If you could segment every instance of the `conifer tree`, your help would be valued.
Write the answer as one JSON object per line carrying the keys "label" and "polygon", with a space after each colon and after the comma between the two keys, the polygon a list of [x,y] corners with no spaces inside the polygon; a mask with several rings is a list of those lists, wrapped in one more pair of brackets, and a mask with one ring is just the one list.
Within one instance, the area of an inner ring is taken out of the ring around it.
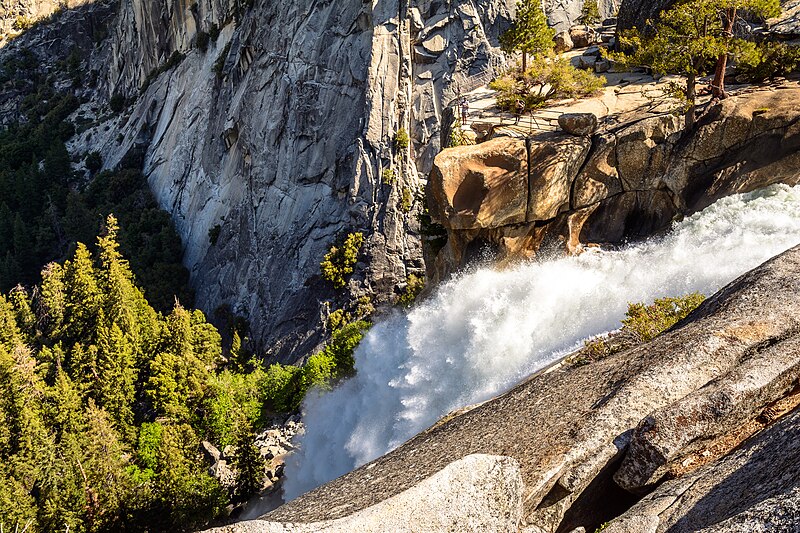
{"label": "conifer tree", "polygon": [[129,436],[133,422],[133,407],[137,374],[134,365],[134,349],[130,341],[122,332],[115,322],[109,327],[102,328],[98,336],[99,403],[112,417],[121,433]]}
{"label": "conifer tree", "polygon": [[61,330],[65,314],[65,299],[64,270],[62,266],[57,263],[49,263],[42,271],[42,281],[38,292],[37,309],[38,319],[42,327],[42,335],[47,338],[58,338],[61,334]]}
{"label": "conifer tree", "polygon": [[597,0],[584,0],[581,12],[581,22],[586,25],[590,25],[598,23],[600,20],[600,14],[597,2]]}
{"label": "conifer tree", "polygon": [[540,0],[520,0],[517,4],[516,16],[511,28],[502,35],[500,40],[503,51],[510,53],[519,50],[522,54],[522,68],[523,72],[527,70],[527,58],[529,54],[535,57],[546,54],[552,50],[554,45],[553,40],[555,32],[549,25]]}
{"label": "conifer tree", "polygon": [[101,292],[98,285],[91,255],[85,245],[78,243],[73,259],[65,263],[64,272],[65,309],[64,318],[65,335],[73,342],[93,342],[93,333],[97,327],[98,312],[101,304]]}
{"label": "conifer tree", "polygon": [[719,15],[723,27],[721,36],[724,46],[717,59],[714,78],[712,82],[712,94],[716,97],[723,98],[727,96],[725,89],[725,77],[728,59],[734,39],[734,26],[744,12],[756,18],[765,19],[778,16],[781,12],[780,0],[717,0]]}
{"label": "conifer tree", "polygon": [[262,489],[265,472],[265,459],[261,456],[259,448],[255,445],[256,435],[249,426],[242,429],[235,444],[236,448],[235,463],[237,474],[236,487],[237,497],[243,501],[258,493]]}
{"label": "conifer tree", "polygon": [[125,494],[127,488],[125,472],[126,460],[125,462],[126,450],[108,414],[90,399],[86,411],[87,424],[86,434],[92,437],[86,440],[83,457],[80,467],[85,476],[86,522],[89,529],[109,529],[117,519],[117,513]]}
{"label": "conifer tree", "polygon": [[623,49],[632,50],[627,54],[611,54],[615,60],[630,65],[647,65],[660,74],[679,74],[686,77],[685,87],[671,85],[669,93],[683,101],[687,130],[694,125],[696,117],[697,78],[706,73],[707,66],[716,63],[712,92],[717,96],[724,97],[724,81],[727,58],[735,42],[732,31],[736,18],[744,11],[762,17],[772,16],[780,11],[778,0],[682,0],[663,13],[650,34],[645,35],[634,29],[621,35],[620,42]]}

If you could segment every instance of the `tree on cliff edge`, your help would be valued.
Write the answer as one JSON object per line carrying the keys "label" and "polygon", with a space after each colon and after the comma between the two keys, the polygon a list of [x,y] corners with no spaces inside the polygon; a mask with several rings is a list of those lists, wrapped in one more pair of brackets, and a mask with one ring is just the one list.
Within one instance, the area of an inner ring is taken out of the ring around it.
{"label": "tree on cliff edge", "polygon": [[732,32],[737,15],[745,11],[757,17],[767,17],[781,11],[777,0],[684,0],[663,13],[651,33],[644,35],[635,29],[620,34],[621,47],[631,53],[611,54],[614,59],[628,65],[647,65],[660,74],[679,74],[687,77],[684,88],[672,83],[669,94],[683,102],[687,129],[694,125],[696,114],[696,85],[698,77],[705,74],[711,66],[715,65],[715,78],[711,86],[715,96],[724,97],[724,79],[728,55],[737,43]]}
{"label": "tree on cliff edge", "polygon": [[520,0],[517,4],[516,18],[511,28],[502,35],[500,39],[502,50],[509,53],[519,50],[522,54],[522,71],[527,70],[527,55],[538,56],[549,52],[553,47],[553,38],[556,32],[549,26],[540,0]]}
{"label": "tree on cliff edge", "polygon": [[725,92],[725,74],[727,67],[728,57],[732,45],[735,25],[744,12],[755,18],[765,19],[778,16],[781,12],[780,0],[725,0],[717,3],[720,20],[723,27],[722,36],[725,45],[717,60],[714,79],[712,83],[712,94],[716,97],[723,98],[727,96]]}

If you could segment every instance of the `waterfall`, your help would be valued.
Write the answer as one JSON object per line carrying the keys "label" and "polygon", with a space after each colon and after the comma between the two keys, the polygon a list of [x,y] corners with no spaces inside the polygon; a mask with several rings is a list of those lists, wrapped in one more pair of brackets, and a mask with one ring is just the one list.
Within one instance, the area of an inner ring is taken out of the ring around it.
{"label": "waterfall", "polygon": [[287,462],[284,495],[287,501],[390,451],[453,410],[492,398],[582,344],[587,338],[618,328],[629,302],[649,302],[660,297],[681,295],[698,290],[709,296],[737,277],[800,242],[800,187],[778,185],[752,193],[723,198],[706,209],[675,224],[666,236],[608,251],[592,250],[579,256],[529,262],[501,271],[486,268],[463,274],[439,287],[435,294],[406,313],[398,313],[375,325],[355,352],[357,375],[327,394],[310,394],[304,405],[305,435],[298,440],[299,450]]}

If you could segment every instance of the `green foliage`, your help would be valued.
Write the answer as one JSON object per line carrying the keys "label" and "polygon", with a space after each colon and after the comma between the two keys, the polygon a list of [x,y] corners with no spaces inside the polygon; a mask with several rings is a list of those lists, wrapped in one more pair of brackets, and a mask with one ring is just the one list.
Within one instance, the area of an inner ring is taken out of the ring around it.
{"label": "green foliage", "polygon": [[460,119],[456,119],[452,124],[448,142],[448,147],[453,147],[464,146],[474,144],[467,136],[462,129],[462,124]]}
{"label": "green foliage", "polygon": [[[6,297],[0,296],[0,504],[0,523],[29,525],[29,531],[52,531],[67,527],[72,531],[99,531],[125,529],[148,530],[180,530],[198,527],[223,512],[229,496],[197,460],[198,430],[212,424],[204,421],[204,406],[217,382],[214,367],[221,358],[220,336],[199,311],[186,311],[178,305],[168,317],[156,312],[145,299],[117,242],[120,232],[114,217],[108,218],[94,254],[81,243],[65,265],[51,264],[44,271],[41,286],[30,292],[18,287]],[[263,372],[249,379],[256,383]]]}
{"label": "green foliage", "polygon": [[[78,101],[73,95],[56,93],[49,81],[38,79],[36,67],[23,53],[6,60],[4,68],[13,67],[16,75],[35,80],[35,85],[22,105],[25,119],[0,131],[0,186],[4,192],[0,200],[0,291],[8,291],[18,283],[29,286],[39,282],[41,267],[49,262],[62,260],[75,250],[75,242],[91,242],[100,228],[105,215],[112,212],[117,214],[124,229],[119,236],[122,251],[131,258],[131,267],[159,310],[171,309],[176,294],[185,304],[192,304],[192,294],[188,284],[189,274],[182,264],[182,246],[168,214],[160,209],[140,171],[135,169],[99,172],[87,186],[73,173],[64,141],[75,132],[67,117],[78,108]],[[86,166],[91,170],[98,169],[103,163],[98,154],[89,153]],[[112,98],[124,107],[124,97]],[[141,162],[129,162],[135,166]]]}
{"label": "green foliage", "polygon": [[582,6],[580,19],[583,24],[590,25],[597,24],[601,19],[599,10],[597,0],[584,0],[583,6]]}
{"label": "green foliage", "polygon": [[320,265],[322,277],[333,284],[334,288],[339,289],[343,288],[346,284],[346,277],[353,273],[357,258],[364,241],[364,237],[362,233],[358,232],[349,234],[343,243],[332,247],[326,255]]}
{"label": "green foliage", "polygon": [[765,42],[755,43],[747,41],[740,41],[737,45],[734,55],[736,59],[736,72],[751,82],[760,82],[780,76],[785,76],[797,70],[800,65],[800,49],[783,43],[773,42]]}
{"label": "green foliage", "polygon": [[[685,111],[687,128],[695,124],[696,84],[698,77],[707,73],[716,64],[724,67],[728,54],[738,46],[739,40],[731,37],[731,30],[737,18],[744,12],[754,17],[766,18],[780,13],[779,0],[683,0],[664,12],[649,33],[645,34],[635,29],[620,34],[620,47],[628,52],[609,54],[615,61],[631,66],[646,65],[659,74],[679,74],[686,77],[685,87],[679,91],[673,86],[668,87],[667,96],[676,97],[680,105],[679,110]],[[721,86],[724,82],[724,68],[718,69],[718,80],[714,81]]]}
{"label": "green foliage", "polygon": [[102,168],[102,164],[103,164],[101,155],[98,151],[93,151],[88,154],[85,161],[86,167],[90,172],[93,175]]}
{"label": "green foliage", "polygon": [[207,50],[211,39],[209,33],[202,31],[198,31],[196,37],[196,45],[199,50],[204,54]]}
{"label": "green foliage", "polygon": [[557,98],[579,98],[593,96],[606,85],[606,78],[574,67],[567,58],[539,57],[531,61],[531,65],[524,73],[507,75],[499,78],[490,83],[490,88],[497,91],[497,106],[506,111],[516,111],[516,101],[521,100],[525,105],[526,111],[542,107],[549,100]]}
{"label": "green foliage", "polygon": [[405,287],[397,302],[398,305],[408,308],[414,303],[419,295],[425,289],[425,280],[424,278],[411,273],[407,278]]}
{"label": "green foliage", "polygon": [[112,112],[117,113],[122,112],[125,108],[127,103],[125,96],[120,93],[114,93],[109,100],[109,105]]}
{"label": "green foliage", "polygon": [[629,303],[626,317],[622,321],[622,327],[620,331],[608,335],[600,336],[585,343],[584,349],[571,359],[571,363],[577,365],[587,364],[604,358],[627,349],[649,341],[669,329],[699,306],[705,299],[704,295],[697,293],[692,293],[681,297],[669,297],[655,300],[653,304],[648,305],[643,303]]}
{"label": "green foliage", "polygon": [[396,179],[394,170],[390,168],[387,168],[382,171],[382,177],[385,184],[392,185],[395,183]]}
{"label": "green foliage", "polygon": [[12,24],[12,29],[19,31],[26,31],[34,27],[36,23],[36,19],[25,15],[18,15]]}
{"label": "green foliage", "polygon": [[626,314],[626,318],[622,320],[623,330],[632,333],[641,343],[648,342],[661,333],[665,331],[684,318],[705,300],[705,296],[698,293],[693,293],[682,297],[676,298],[669,297],[655,300],[653,304],[647,305],[641,303],[629,304],[629,308]]}
{"label": "green foliage", "polygon": [[329,329],[333,330],[337,330],[350,321],[351,317],[350,313],[346,313],[344,309],[339,309],[330,313],[330,314],[327,320],[327,325]]}
{"label": "green foliage", "polygon": [[241,431],[236,443],[236,454],[234,460],[234,464],[237,470],[237,497],[243,502],[255,494],[261,489],[263,482],[266,464],[264,459],[261,455],[259,449],[255,444],[256,437],[253,431]]}
{"label": "green foliage", "polygon": [[351,376],[355,371],[354,351],[363,338],[366,332],[372,325],[368,322],[359,320],[348,324],[334,332],[330,341],[322,351],[310,357],[302,367],[275,365],[270,366],[262,383],[265,406],[271,406],[273,410],[280,412],[290,412],[299,409],[307,393],[313,388],[327,390],[338,380]]}
{"label": "green foliage", "polygon": [[403,187],[400,200],[399,205],[400,210],[404,213],[409,213],[413,207],[414,199],[411,189],[407,187]]}
{"label": "green foliage", "polygon": [[221,446],[235,444],[239,428],[248,427],[257,427],[262,419],[264,405],[271,390],[268,380],[278,380],[273,384],[284,381],[278,376],[271,376],[259,367],[249,374],[238,373],[227,370],[211,377],[203,408],[205,415],[205,426],[212,441]]}
{"label": "green foliage", "polygon": [[516,17],[511,28],[502,35],[500,39],[502,49],[507,53],[518,51],[523,53],[523,71],[526,63],[525,56],[530,55],[536,57],[547,55],[553,50],[555,31],[549,27],[546,16],[543,10],[540,0],[520,0],[517,4]]}
{"label": "green foliage", "polygon": [[400,128],[396,133],[395,138],[395,147],[399,152],[403,153],[409,148],[410,144],[410,138],[407,132],[404,128]]}

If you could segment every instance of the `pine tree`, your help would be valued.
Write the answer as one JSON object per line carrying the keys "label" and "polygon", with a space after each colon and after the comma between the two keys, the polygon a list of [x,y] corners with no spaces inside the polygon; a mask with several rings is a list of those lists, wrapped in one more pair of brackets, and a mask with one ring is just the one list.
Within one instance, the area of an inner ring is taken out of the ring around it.
{"label": "pine tree", "polygon": [[717,7],[722,25],[722,38],[724,46],[717,59],[714,78],[712,82],[712,94],[716,97],[723,98],[727,96],[725,89],[725,77],[729,53],[732,48],[735,23],[740,19],[743,11],[756,18],[765,19],[778,16],[781,12],[780,0],[717,0]]}
{"label": "pine tree", "polygon": [[98,356],[97,360],[99,379],[99,403],[111,416],[116,423],[119,430],[123,435],[130,436],[133,422],[133,407],[137,374],[135,367],[134,347],[116,324],[112,324],[101,329],[98,337]]}
{"label": "pine tree", "polygon": [[56,338],[60,337],[66,309],[65,305],[64,268],[57,263],[49,263],[42,271],[42,282],[38,291],[37,312],[39,321],[42,326],[42,333],[45,338]]}
{"label": "pine tree", "polygon": [[91,436],[86,442],[80,468],[85,478],[85,494],[87,505],[85,519],[90,529],[108,529],[118,518],[118,510],[124,498],[127,488],[127,478],[125,474],[126,460],[126,450],[107,412],[100,408],[90,399],[86,410],[87,426],[87,435]]}
{"label": "pine tree", "polygon": [[265,459],[261,456],[259,448],[255,444],[256,436],[251,428],[247,427],[241,431],[235,445],[236,447],[236,453],[234,461],[237,473],[236,482],[236,495],[242,502],[261,491],[265,475]]}
{"label": "pine tree", "polygon": [[581,22],[586,25],[591,25],[595,24],[599,22],[601,18],[597,2],[597,0],[585,0],[582,7],[581,14]]}
{"label": "pine tree", "polygon": [[91,255],[85,245],[78,243],[73,259],[65,263],[64,274],[65,311],[64,316],[64,334],[72,343],[79,342],[88,343],[93,341],[93,335],[98,325],[97,319],[101,303],[101,294],[97,281]]}
{"label": "pine tree", "polygon": [[650,34],[645,35],[634,29],[621,35],[620,42],[623,49],[632,50],[630,54],[611,54],[614,59],[627,65],[647,65],[660,74],[671,73],[686,76],[685,86],[670,85],[669,94],[683,101],[687,130],[694,125],[696,117],[697,78],[705,73],[708,65],[716,62],[715,80],[711,83],[715,96],[724,97],[724,81],[727,58],[736,41],[732,36],[733,25],[742,10],[765,18],[779,12],[779,0],[683,0],[663,13]]}
{"label": "pine tree", "polygon": [[516,17],[511,28],[502,35],[500,40],[502,48],[507,53],[518,51],[522,52],[522,68],[523,72],[527,70],[527,55],[540,56],[552,51],[554,45],[553,40],[555,32],[548,24],[547,18],[542,8],[541,0],[520,0],[517,4]]}

